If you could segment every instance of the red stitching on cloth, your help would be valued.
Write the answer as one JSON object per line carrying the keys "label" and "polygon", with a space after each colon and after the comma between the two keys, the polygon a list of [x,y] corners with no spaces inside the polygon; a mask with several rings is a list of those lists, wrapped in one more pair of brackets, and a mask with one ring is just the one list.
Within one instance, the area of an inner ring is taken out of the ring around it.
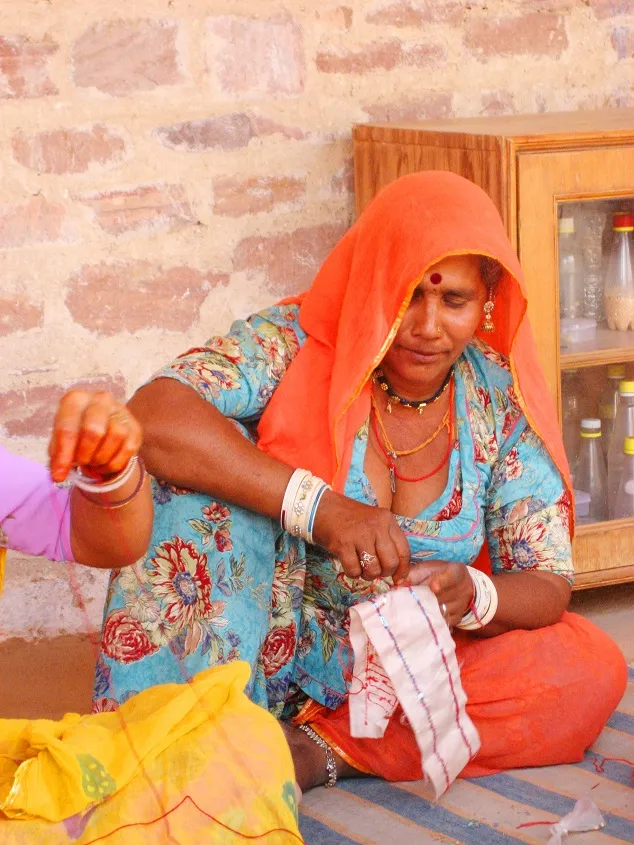
{"label": "red stitching on cloth", "polygon": [[293,836],[296,840],[304,845],[304,840],[291,830],[283,827],[270,829],[261,834],[252,835],[243,833],[230,827],[202,809],[191,796],[187,795],[182,798],[180,802],[162,815],[151,821],[130,823],[119,827],[104,835],[85,843],[85,845],[95,845],[95,843],[103,841],[113,835],[126,829],[137,827],[145,827],[150,826],[163,819],[177,810],[187,801],[191,802],[200,813],[226,830],[246,840],[252,841],[261,839],[274,833],[284,832]]}

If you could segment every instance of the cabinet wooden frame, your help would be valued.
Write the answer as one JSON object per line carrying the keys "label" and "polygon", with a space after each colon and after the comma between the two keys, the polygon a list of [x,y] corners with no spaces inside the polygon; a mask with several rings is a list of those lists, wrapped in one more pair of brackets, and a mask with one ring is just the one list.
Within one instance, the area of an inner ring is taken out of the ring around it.
{"label": "cabinet wooden frame", "polygon": [[[557,260],[557,205],[562,202],[634,197],[634,108],[603,111],[497,117],[415,123],[359,125],[353,130],[356,213],[360,213],[379,189],[401,175],[422,170],[439,169],[454,171],[480,185],[495,201],[523,266],[529,298],[529,315],[547,382],[561,415],[561,369],[594,367],[619,362],[634,362],[634,332],[608,334],[603,349],[580,344],[562,355],[559,340],[559,302]],[[585,525],[578,530],[574,548],[577,588],[634,581],[634,519]]]}

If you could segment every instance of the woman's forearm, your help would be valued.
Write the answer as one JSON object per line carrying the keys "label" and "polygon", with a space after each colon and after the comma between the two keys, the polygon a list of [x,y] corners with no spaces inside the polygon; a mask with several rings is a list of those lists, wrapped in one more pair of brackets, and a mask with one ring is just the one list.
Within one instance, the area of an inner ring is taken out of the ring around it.
{"label": "woman's forearm", "polygon": [[274,519],[279,519],[284,492],[294,469],[262,452],[241,433],[232,422],[190,388],[172,379],[157,379],[140,389],[129,402],[129,407],[143,427],[144,439],[141,453],[149,472],[154,476],[177,486],[206,493],[213,497],[234,503]]}
{"label": "woman's forearm", "polygon": [[498,608],[494,619],[481,630],[473,632],[479,637],[491,637],[516,629],[534,629],[554,624],[559,620],[569,604],[571,588],[567,580],[561,576],[546,572],[527,571],[529,572],[510,572],[494,575],[492,579],[498,594]]}
{"label": "woman's forearm", "polygon": [[[70,539],[73,556],[78,563],[98,568],[115,568],[132,564],[145,554],[151,537],[153,517],[153,505],[149,480],[147,476],[138,490],[141,469],[137,466],[132,476],[123,486],[112,492],[98,495],[83,494],[79,489],[72,489],[70,502],[71,514]],[[138,488],[136,495],[126,504],[116,508],[116,504],[132,496]]]}

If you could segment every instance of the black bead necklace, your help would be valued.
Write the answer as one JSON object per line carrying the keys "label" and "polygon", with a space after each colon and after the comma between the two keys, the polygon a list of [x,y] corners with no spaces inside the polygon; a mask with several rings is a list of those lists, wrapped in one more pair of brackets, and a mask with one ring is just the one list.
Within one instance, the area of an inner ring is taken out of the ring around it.
{"label": "black bead necklace", "polygon": [[383,372],[381,369],[377,369],[373,375],[373,381],[388,395],[387,408],[387,412],[392,414],[392,404],[397,405],[418,410],[419,414],[423,412],[424,408],[438,400],[442,396],[449,386],[453,373],[453,365],[448,372],[443,382],[436,392],[430,397],[424,400],[418,401],[412,401],[400,396],[392,389]]}

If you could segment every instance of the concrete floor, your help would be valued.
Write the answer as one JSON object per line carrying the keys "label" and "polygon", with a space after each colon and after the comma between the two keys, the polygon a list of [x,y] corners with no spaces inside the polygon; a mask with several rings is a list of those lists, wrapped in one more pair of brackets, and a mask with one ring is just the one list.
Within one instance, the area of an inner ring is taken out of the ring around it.
{"label": "concrete floor", "polygon": [[[17,639],[8,640],[0,644],[0,717],[45,718],[59,718],[66,712],[90,712],[93,670],[98,648],[99,636],[92,638],[85,636],[67,636],[30,642]],[[634,661],[634,583],[625,585],[575,592],[570,609],[589,618],[602,628],[619,644],[629,664]]]}

